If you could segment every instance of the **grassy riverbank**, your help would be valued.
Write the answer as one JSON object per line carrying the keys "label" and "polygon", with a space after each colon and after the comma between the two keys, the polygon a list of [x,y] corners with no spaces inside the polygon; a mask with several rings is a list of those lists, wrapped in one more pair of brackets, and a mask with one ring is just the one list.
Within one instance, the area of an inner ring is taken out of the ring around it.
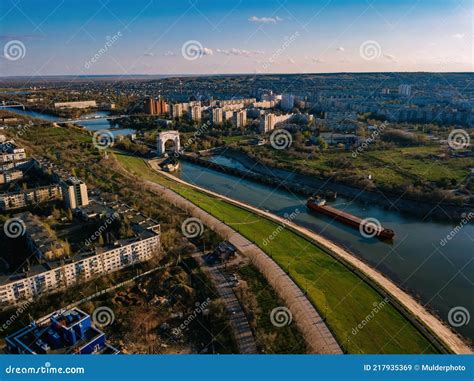
{"label": "grassy riverbank", "polygon": [[[302,289],[307,289],[308,296],[323,316],[341,344],[351,353],[432,353],[436,351],[426,338],[402,315],[392,305],[383,303],[383,297],[359,277],[335,259],[310,242],[293,232],[279,228],[278,224],[229,203],[173,181],[152,171],[142,159],[124,154],[115,154],[118,161],[129,171],[143,178],[163,185],[173,190],[224,222],[258,245],[282,267],[288,270],[291,276]],[[266,246],[262,243],[271,236],[275,236]],[[357,329],[358,324],[364,327]]]}

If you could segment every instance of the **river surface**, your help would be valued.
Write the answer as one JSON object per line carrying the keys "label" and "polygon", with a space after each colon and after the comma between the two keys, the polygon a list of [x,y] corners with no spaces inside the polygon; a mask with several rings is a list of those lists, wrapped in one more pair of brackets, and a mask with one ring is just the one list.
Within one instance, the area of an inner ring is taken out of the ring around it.
{"label": "river surface", "polygon": [[[132,129],[111,129],[111,125],[109,121],[105,118],[110,114],[105,111],[98,111],[91,113],[82,115],[79,119],[92,118],[97,116],[103,119],[90,119],[75,123],[84,127],[90,131],[96,131],[106,129],[110,129],[114,136],[123,135],[128,135],[136,132]],[[50,122],[67,122],[67,120],[51,114],[39,113],[34,111],[28,110],[24,110],[20,108],[10,108],[7,110],[15,113],[49,121]]]}
{"label": "river surface", "polygon": [[[280,216],[287,217],[293,213],[293,221],[335,241],[389,277],[404,289],[408,291],[447,322],[450,309],[458,307],[465,308],[460,312],[467,317],[474,314],[473,282],[474,268],[473,258],[474,250],[474,224],[466,225],[445,245],[441,246],[441,240],[453,231],[456,224],[425,221],[415,217],[408,217],[375,205],[364,205],[339,196],[331,205],[363,218],[372,217],[380,221],[382,225],[393,229],[396,235],[393,243],[386,243],[374,238],[363,238],[358,230],[321,215],[306,210],[306,197],[206,168],[183,160],[180,171],[176,174],[184,180],[257,207],[268,210]],[[474,341],[474,316],[469,323],[455,328],[464,336]],[[241,169],[244,165],[233,159],[214,155],[211,160],[220,164]]]}

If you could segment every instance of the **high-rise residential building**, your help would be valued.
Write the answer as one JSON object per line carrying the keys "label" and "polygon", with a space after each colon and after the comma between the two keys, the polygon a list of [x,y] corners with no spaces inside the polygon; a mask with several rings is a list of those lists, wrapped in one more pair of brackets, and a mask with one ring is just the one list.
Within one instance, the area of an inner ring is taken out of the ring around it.
{"label": "high-rise residential building", "polygon": [[191,106],[189,110],[189,112],[191,120],[196,121],[200,121],[201,119],[201,106],[197,106]]}
{"label": "high-rise residential building", "polygon": [[282,94],[281,104],[281,108],[286,111],[293,109],[295,101],[295,99],[294,95],[290,94]]}
{"label": "high-rise residential building", "polygon": [[404,96],[409,97],[411,96],[412,86],[407,84],[400,84],[398,90],[399,88],[399,94]]}
{"label": "high-rise residential building", "polygon": [[145,104],[145,113],[148,114],[152,115],[155,114],[155,103],[153,97],[150,97],[146,99]]}
{"label": "high-rise residential building", "polygon": [[85,206],[89,204],[87,189],[87,185],[83,182],[75,177],[69,177],[68,179],[60,181],[63,199],[65,203],[68,208],[73,209],[80,207]]}
{"label": "high-rise residential building", "polygon": [[146,114],[155,115],[160,115],[164,114],[168,112],[168,106],[164,99],[160,98],[156,100],[152,97],[150,97],[145,100],[145,112]]}
{"label": "high-rise residential building", "polygon": [[218,125],[222,124],[223,120],[223,109],[221,108],[215,108],[213,109],[212,110],[212,123],[216,125]]}
{"label": "high-rise residential building", "polygon": [[173,118],[180,118],[183,116],[183,112],[184,108],[183,109],[183,104],[179,103],[175,103],[177,104],[170,104],[170,116]]}
{"label": "high-rise residential building", "polygon": [[234,126],[238,128],[243,127],[247,125],[247,117],[246,110],[240,110],[242,111],[238,111],[234,112],[232,122],[234,125]]}
{"label": "high-rise residential building", "polygon": [[260,121],[260,130],[265,133],[268,132],[272,131],[275,127],[277,123],[283,122],[288,120],[294,116],[296,114],[277,115],[270,113],[265,115],[264,115],[262,119]]}

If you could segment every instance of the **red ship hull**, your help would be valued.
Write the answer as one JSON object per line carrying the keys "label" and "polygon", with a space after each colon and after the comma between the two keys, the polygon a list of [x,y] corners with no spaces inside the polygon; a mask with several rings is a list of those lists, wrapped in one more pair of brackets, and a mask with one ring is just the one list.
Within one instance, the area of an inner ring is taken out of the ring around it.
{"label": "red ship hull", "polygon": [[[344,223],[360,230],[364,229],[364,222],[360,218],[337,209],[330,206],[324,205],[320,205],[316,204],[313,200],[308,200],[307,204],[306,204],[308,208],[314,211],[328,216],[336,220]],[[395,234],[393,230],[382,227],[372,223],[370,225],[365,225],[366,228],[368,226],[372,234],[370,235],[376,236],[381,239],[389,240],[393,239]]]}

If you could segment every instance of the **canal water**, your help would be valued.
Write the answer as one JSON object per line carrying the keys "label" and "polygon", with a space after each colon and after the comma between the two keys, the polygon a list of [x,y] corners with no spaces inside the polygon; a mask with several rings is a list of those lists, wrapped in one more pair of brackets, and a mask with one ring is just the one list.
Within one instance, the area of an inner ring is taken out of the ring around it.
{"label": "canal water", "polygon": [[[123,135],[128,135],[136,132],[132,129],[111,129],[111,123],[106,119],[94,119],[95,117],[99,117],[103,118],[107,117],[109,113],[105,111],[98,111],[91,113],[82,115],[79,119],[91,118],[75,124],[81,125],[90,131],[96,131],[106,129],[110,129],[114,136]],[[54,115],[36,112],[28,110],[24,110],[19,108],[12,108],[7,110],[15,113],[49,121],[50,122],[67,122],[67,120]]]}
{"label": "canal water", "polygon": [[[444,223],[425,221],[390,211],[376,205],[364,205],[339,196],[331,205],[362,218],[372,217],[380,221],[383,226],[393,229],[396,235],[393,243],[386,243],[374,238],[364,238],[358,230],[306,209],[306,197],[210,169],[183,160],[178,176],[184,180],[230,197],[269,211],[283,217],[296,216],[293,221],[337,242],[389,277],[404,289],[408,291],[447,322],[450,309],[463,307],[470,315],[474,314],[473,282],[474,268],[473,258],[474,250],[474,224],[466,225],[443,247],[440,242],[456,227],[457,223]],[[474,318],[469,323],[456,328],[458,332],[474,341]],[[216,156],[211,159],[220,164],[242,169],[243,164],[233,159]]]}

